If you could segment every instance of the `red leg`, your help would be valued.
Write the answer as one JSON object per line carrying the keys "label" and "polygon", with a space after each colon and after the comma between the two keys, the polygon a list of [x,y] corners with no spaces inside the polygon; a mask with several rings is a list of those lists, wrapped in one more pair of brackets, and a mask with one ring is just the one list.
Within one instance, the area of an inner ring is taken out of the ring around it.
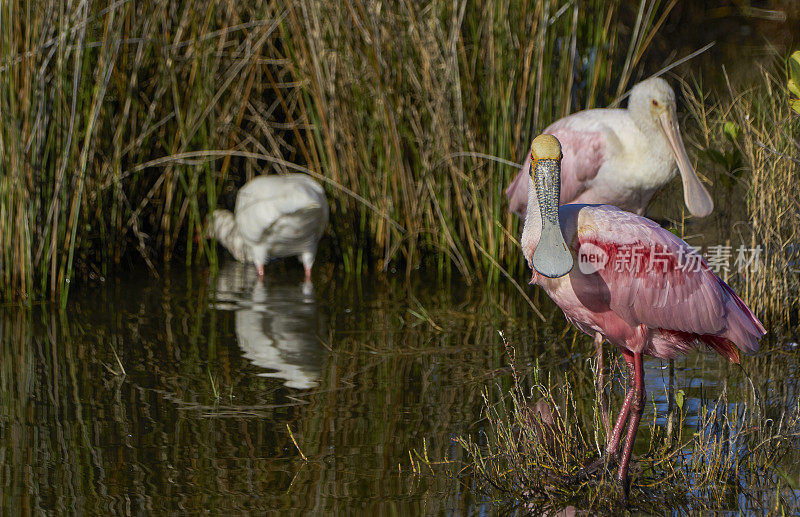
{"label": "red leg", "polygon": [[304,266],[305,276],[305,282],[311,282],[312,278],[311,277],[311,267],[309,266]]}
{"label": "red leg", "polygon": [[[645,394],[643,364],[641,352],[636,352],[633,358],[633,373],[634,385],[632,390],[629,388],[629,396],[632,391],[633,395],[630,406],[630,419],[625,444],[618,469],[618,481],[622,487],[624,500],[627,500],[629,491],[629,482],[628,472],[629,464],[638,428],[644,408],[644,402]],[[627,402],[629,397],[625,397]]]}
{"label": "red leg", "polygon": [[[583,467],[576,476],[576,481],[581,481],[586,479],[601,467],[606,470],[617,463],[617,453],[623,430],[624,430],[632,404],[634,393],[633,385],[634,381],[633,354],[625,349],[621,350],[628,366],[628,388],[625,400],[621,408],[612,432],[608,432],[608,412],[607,401],[601,402],[601,411],[605,421],[606,429],[608,440],[604,454],[599,458],[588,465]],[[596,333],[595,344],[597,345],[599,335],[600,346],[602,346],[602,336]],[[606,408],[602,407],[603,402],[606,402]],[[604,398],[604,393],[600,393],[599,396]],[[602,368],[598,363],[598,371]],[[602,350],[598,350],[599,356]]]}
{"label": "red leg", "polygon": [[628,420],[634,394],[634,379],[635,375],[634,360],[634,354],[623,348],[622,352],[628,368],[628,387],[626,396],[606,447],[606,451],[607,455],[616,455],[623,431]]}
{"label": "red leg", "polygon": [[257,264],[257,271],[259,280],[263,280],[265,273],[263,264],[259,264],[258,266]]}

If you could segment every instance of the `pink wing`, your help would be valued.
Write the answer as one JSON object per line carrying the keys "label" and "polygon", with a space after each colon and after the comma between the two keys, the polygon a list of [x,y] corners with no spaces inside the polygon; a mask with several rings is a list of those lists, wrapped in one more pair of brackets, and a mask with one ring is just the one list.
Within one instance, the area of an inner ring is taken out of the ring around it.
{"label": "pink wing", "polygon": [[582,129],[576,121],[583,117],[571,116],[557,121],[545,129],[545,133],[551,134],[558,138],[562,146],[561,189],[560,200],[562,205],[571,203],[588,188],[588,183],[595,178],[604,161],[605,141],[605,134],[599,131]]}
{"label": "pink wing", "polygon": [[591,244],[601,249],[607,256],[606,266],[586,278],[595,277],[593,292],[599,287],[609,308],[633,327],[642,324],[689,340],[698,339],[732,360],[739,358],[735,348],[731,349],[731,342],[747,353],[756,352],[759,338],[766,333],[764,327],[731,288],[711,271],[705,261],[685,242],[648,219],[610,206],[582,207],[578,243],[582,250],[592,250]]}
{"label": "pink wing", "polygon": [[[574,202],[588,187],[588,182],[595,178],[604,160],[605,138],[601,131],[581,129],[587,112],[580,112],[559,120],[547,127],[543,132],[556,136],[562,145],[561,182],[560,204],[568,204]],[[509,210],[524,219],[526,214],[531,160],[529,151],[522,167],[506,191],[506,195],[509,200]]]}

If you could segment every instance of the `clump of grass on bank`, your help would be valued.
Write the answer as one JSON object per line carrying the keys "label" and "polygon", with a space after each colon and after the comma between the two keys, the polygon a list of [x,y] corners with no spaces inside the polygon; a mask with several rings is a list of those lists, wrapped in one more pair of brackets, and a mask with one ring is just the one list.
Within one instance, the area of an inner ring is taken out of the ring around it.
{"label": "clump of grass on bank", "polygon": [[797,194],[797,172],[800,168],[800,116],[791,109],[789,90],[786,85],[785,61],[781,60],[775,65],[761,68],[760,80],[747,86],[738,86],[729,82],[727,90],[715,95],[699,93],[700,87],[685,89],[689,106],[700,127],[697,145],[700,149],[700,169],[711,172],[715,180],[715,196],[724,217],[719,220],[731,222],[736,211],[745,208],[748,225],[727,226],[721,234],[729,238],[735,233],[733,259],[739,242],[750,248],[761,246],[762,251],[756,267],[748,267],[739,274],[725,279],[739,288],[739,292],[753,310],[774,325],[783,326],[797,321],[800,309],[800,204]]}
{"label": "clump of grass on bank", "polygon": [[800,289],[800,206],[796,188],[800,166],[800,117],[790,109],[788,91],[785,85],[785,78],[777,73],[765,73],[755,95],[749,96],[744,92],[732,93],[731,115],[742,129],[741,149],[747,166],[753,171],[747,205],[754,231],[752,245],[761,244],[765,249],[765,267],[757,269],[748,279],[747,293],[752,299],[757,311],[773,315],[781,323],[796,322],[800,305],[797,300]]}
{"label": "clump of grass on bank", "polygon": [[208,211],[254,174],[306,170],[325,181],[332,204],[333,255],[350,271],[395,262],[413,268],[429,257],[440,271],[496,278],[501,270],[522,265],[513,239],[518,223],[505,212],[503,189],[515,170],[475,156],[476,152],[519,160],[532,135],[553,120],[575,110],[605,103],[629,86],[636,66],[673,3],[519,1],[397,3],[257,0],[253,2],[181,1],[74,2],[13,0],[2,5],[0,37],[0,164],[0,290],[6,298],[64,297],[72,279],[107,276],[115,265],[139,258],[151,265],[178,258],[188,263],[210,250],[196,240]]}
{"label": "clump of grass on bank", "polygon": [[[688,403],[682,391],[677,391],[677,401],[666,414],[653,413],[640,429],[631,467],[632,487],[628,509],[657,513],[679,509],[683,511],[735,511],[743,509],[785,511],[800,504],[800,480],[788,472],[785,457],[800,446],[800,401],[796,393],[778,408],[765,408],[761,397],[750,387],[741,392],[745,400],[729,401],[726,388],[718,398],[700,400],[696,426],[687,422]],[[458,473],[477,491],[502,505],[540,514],[569,509],[588,512],[612,512],[626,509],[615,481],[615,469],[599,473],[583,483],[574,479],[581,466],[598,457],[606,438],[595,400],[576,399],[571,381],[566,379],[556,385],[536,366],[523,373],[514,364],[512,348],[511,368],[514,386],[507,393],[500,389],[494,402],[484,393],[486,419],[479,437],[465,436],[457,438],[467,455]],[[656,424],[661,417],[675,426]],[[439,465],[428,461],[435,472]],[[414,467],[421,472],[422,461]]]}

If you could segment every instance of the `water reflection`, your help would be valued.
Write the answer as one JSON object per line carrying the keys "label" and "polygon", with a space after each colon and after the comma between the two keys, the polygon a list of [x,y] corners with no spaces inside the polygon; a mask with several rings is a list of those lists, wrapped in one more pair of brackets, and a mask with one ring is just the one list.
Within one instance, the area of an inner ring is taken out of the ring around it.
{"label": "water reflection", "polygon": [[[363,277],[361,282],[335,273],[313,287],[271,276],[260,287],[252,269],[232,264],[215,276],[205,269],[165,271],[156,278],[143,271],[74,292],[66,312],[45,304],[31,308],[0,308],[0,513],[65,514],[198,514],[212,509],[221,514],[345,515],[355,513],[374,515],[487,515],[504,513],[471,490],[473,478],[448,475],[460,473],[465,452],[452,438],[463,435],[479,440],[486,434],[484,392],[493,404],[513,387],[506,349],[497,332],[503,330],[526,386],[534,382],[536,365],[555,387],[569,379],[573,387],[574,413],[592,433],[595,382],[589,364],[591,339],[577,335],[554,307],[540,303],[549,321],[539,325],[527,304],[509,282],[489,286],[440,283],[421,276],[408,285],[404,279]],[[688,440],[695,434],[701,400],[716,400],[724,390],[731,404],[746,400],[751,385],[741,368],[733,368],[710,353],[695,353],[677,361],[675,385],[686,393],[683,411],[690,424],[682,433]],[[788,346],[746,360],[745,371],[764,398],[764,418],[780,423],[781,410],[795,401],[799,382],[797,349]],[[667,376],[658,360],[647,361],[648,399],[665,412]],[[748,501],[726,503],[728,508],[774,507],[775,483],[766,477],[763,487],[748,487]],[[435,475],[414,473],[408,454],[426,450],[429,458],[453,460]],[[612,409],[621,407],[624,378],[616,375]],[[779,459],[789,474],[800,459],[794,453]],[[785,483],[780,485],[781,497],[800,500]],[[652,425],[653,405],[648,403],[643,422]],[[635,454],[647,454],[647,439]],[[295,389],[316,384],[319,389]]]}
{"label": "water reflection", "polygon": [[316,387],[327,353],[320,340],[322,325],[313,284],[309,282],[299,283],[288,283],[268,277],[259,282],[255,269],[239,263],[229,262],[220,270],[216,280],[215,309],[235,311],[235,330],[238,343],[245,357],[254,365],[270,371],[257,373],[258,376],[282,379],[286,387],[297,389],[307,389]]}

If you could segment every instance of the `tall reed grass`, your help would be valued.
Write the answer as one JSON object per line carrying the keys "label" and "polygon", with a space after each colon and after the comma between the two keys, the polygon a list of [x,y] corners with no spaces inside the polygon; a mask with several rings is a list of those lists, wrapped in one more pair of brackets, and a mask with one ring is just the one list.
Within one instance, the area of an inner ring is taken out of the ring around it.
{"label": "tall reed grass", "polygon": [[370,199],[377,210],[364,210],[356,199],[341,199],[335,210],[336,231],[345,266],[352,270],[371,258],[382,264],[401,262],[410,270],[428,256],[436,257],[435,268],[444,273],[455,271],[470,281],[473,277],[497,278],[502,271],[520,266],[515,218],[506,213],[503,191],[516,168],[488,160],[482,154],[520,161],[533,135],[555,119],[576,110],[606,103],[629,85],[635,66],[674,2],[570,2],[505,0],[498,2],[471,1],[382,4],[355,2],[344,6],[316,0],[304,0],[291,5],[281,35],[304,101],[301,121],[310,122],[305,159],[308,166]]}
{"label": "tall reed grass", "polygon": [[5,297],[25,298],[65,293],[74,276],[106,276],[109,266],[130,260],[134,252],[150,265],[160,258],[168,261],[177,253],[190,262],[200,251],[194,239],[231,166],[230,154],[213,162],[193,154],[200,151],[249,149],[268,154],[283,143],[282,131],[264,123],[279,106],[267,91],[285,77],[268,75],[280,17],[270,1],[250,2],[233,8],[220,2],[117,1],[110,4],[85,0],[67,3],[50,0],[34,4],[14,0],[3,3],[0,26],[0,109],[3,113],[0,129],[3,172],[0,185],[0,284]]}
{"label": "tall reed grass", "polygon": [[576,109],[604,103],[628,87],[637,63],[674,2],[576,2],[503,0],[381,4],[363,1],[336,4],[314,0],[285,3],[268,0],[234,3],[151,0],[104,2],[82,0],[74,2],[9,0],[0,8],[0,142],[3,174],[0,180],[0,287],[5,298],[65,297],[71,279],[107,276],[109,269],[140,257],[150,265],[178,257],[189,262],[210,251],[195,238],[220,192],[228,193],[254,174],[302,169],[324,180],[333,202],[333,252],[350,272],[372,265],[403,264],[410,270],[429,256],[439,271],[491,278],[520,265],[514,238],[517,223],[505,211],[502,191],[514,168],[480,158],[479,153],[519,160],[531,136],[554,119]]}
{"label": "tall reed grass", "polygon": [[[727,89],[712,95],[701,93],[699,86],[684,89],[690,110],[699,124],[696,146],[700,149],[701,168],[715,178],[715,192],[722,218],[728,225],[724,232],[735,250],[740,244],[752,249],[762,248],[758,260],[731,280],[754,311],[776,325],[784,325],[797,321],[800,309],[798,298],[800,291],[800,205],[795,187],[800,164],[800,118],[791,110],[789,91],[786,86],[785,62],[781,59],[761,67],[759,80],[745,86],[727,81]],[[729,223],[746,217],[747,223],[731,227]]]}
{"label": "tall reed grass", "polygon": [[796,187],[800,162],[800,117],[791,111],[784,77],[778,72],[763,74],[763,82],[757,86],[754,96],[743,92],[732,93],[731,115],[743,130],[740,146],[747,167],[752,171],[750,192],[746,203],[753,227],[752,246],[761,245],[765,251],[764,267],[760,267],[748,278],[747,293],[754,302],[754,309],[767,315],[778,324],[797,322],[800,306],[798,299],[800,288],[800,205]]}

